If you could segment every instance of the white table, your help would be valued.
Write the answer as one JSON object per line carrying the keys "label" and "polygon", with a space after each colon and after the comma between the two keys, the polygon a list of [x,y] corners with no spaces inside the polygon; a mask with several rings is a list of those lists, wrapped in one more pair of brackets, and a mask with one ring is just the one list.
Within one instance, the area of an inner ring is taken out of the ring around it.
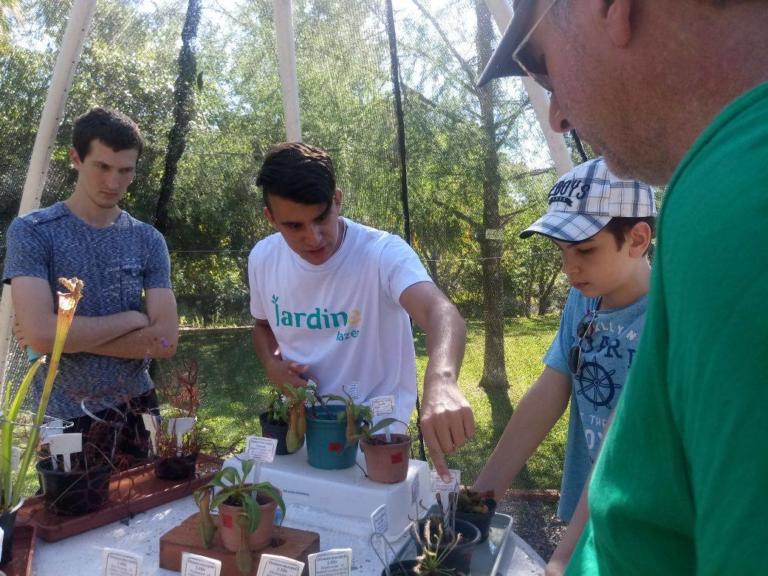
{"label": "white table", "polygon": [[[38,576],[100,576],[104,547],[116,548],[140,554],[143,558],[142,576],[171,576],[178,573],[158,568],[159,537],[197,511],[193,498],[187,497],[134,516],[127,525],[118,522],[54,543],[48,543],[38,539],[34,559],[33,573]],[[366,538],[355,537],[346,530],[346,526],[335,525],[335,529],[329,528],[332,523],[328,517],[321,518],[308,509],[289,506],[285,522],[285,526],[316,531],[321,535],[321,549],[353,547],[353,574],[361,576],[380,575],[382,567]],[[544,564],[540,557],[523,541],[512,533],[509,537],[517,539],[512,556],[502,558],[503,576],[541,575],[544,571]]]}

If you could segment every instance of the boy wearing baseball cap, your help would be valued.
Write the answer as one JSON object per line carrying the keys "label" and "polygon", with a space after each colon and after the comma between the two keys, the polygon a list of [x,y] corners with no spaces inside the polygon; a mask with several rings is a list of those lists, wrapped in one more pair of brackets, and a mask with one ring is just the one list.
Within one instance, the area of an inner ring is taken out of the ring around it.
{"label": "boy wearing baseball cap", "polygon": [[473,485],[476,490],[493,490],[498,497],[502,495],[571,402],[570,418],[558,515],[570,524],[548,567],[548,574],[563,570],[586,521],[586,488],[591,468],[599,452],[611,413],[616,406],[642,332],[650,274],[648,254],[657,215],[653,189],[640,182],[620,179],[610,173],[603,159],[597,158],[580,165],[561,177],[549,192],[547,212],[520,234],[522,238],[541,233],[556,244],[561,253],[563,270],[572,286],[563,311],[558,332],[544,358],[545,369],[518,405],[493,453]]}

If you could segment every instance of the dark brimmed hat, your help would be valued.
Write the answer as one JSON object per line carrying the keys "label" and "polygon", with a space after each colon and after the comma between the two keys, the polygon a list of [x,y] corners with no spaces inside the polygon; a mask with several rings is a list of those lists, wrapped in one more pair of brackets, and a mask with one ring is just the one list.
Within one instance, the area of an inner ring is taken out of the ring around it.
{"label": "dark brimmed hat", "polygon": [[577,166],[562,176],[552,188],[547,196],[548,208],[545,214],[520,234],[521,239],[536,233],[559,240],[569,242],[579,242],[590,238],[602,230],[613,217],[653,217],[657,215],[654,192],[651,187],[635,180],[627,180],[616,177],[608,169],[603,158],[597,158]]}
{"label": "dark brimmed hat", "polygon": [[508,76],[527,76],[526,72],[513,60],[512,55],[528,32],[530,27],[533,23],[533,17],[537,0],[519,0],[514,3],[514,14],[499,44],[478,80],[478,88],[493,79]]}

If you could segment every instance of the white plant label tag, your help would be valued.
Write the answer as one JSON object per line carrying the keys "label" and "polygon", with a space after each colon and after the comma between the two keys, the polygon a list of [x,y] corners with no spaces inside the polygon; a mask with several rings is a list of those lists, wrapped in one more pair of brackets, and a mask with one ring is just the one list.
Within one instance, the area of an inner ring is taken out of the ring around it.
{"label": "white plant label tag", "polygon": [[48,441],[51,453],[54,457],[60,455],[62,456],[64,465],[64,472],[71,472],[71,454],[82,451],[82,433],[63,433],[49,436]]}
{"label": "white plant label tag", "polygon": [[342,549],[332,549],[325,551],[308,555],[309,576],[350,576],[352,568],[352,548],[344,548]]}
{"label": "white plant label tag", "polygon": [[358,399],[359,395],[359,381],[353,381],[346,387],[346,391],[353,400]]}
{"label": "white plant label tag", "polygon": [[450,479],[448,482],[443,481],[439,474],[433,469],[430,470],[431,478],[432,492],[453,492],[457,491],[460,484],[460,470],[449,469]]}
{"label": "white plant label tag", "polygon": [[13,446],[11,452],[11,468],[13,472],[19,469],[22,452],[20,448],[16,446]]}
{"label": "white plant label tag", "polygon": [[371,522],[374,534],[375,533],[385,534],[389,527],[388,520],[388,516],[385,504],[381,504],[371,515]]}
{"label": "white plant label tag", "polygon": [[420,491],[420,482],[419,477],[420,476],[416,475],[413,480],[411,487],[411,504],[415,504],[418,500]]}
{"label": "white plant label tag", "polygon": [[393,395],[388,395],[372,398],[370,401],[370,406],[374,417],[387,416],[394,413],[395,405],[395,399]]}
{"label": "white plant label tag", "polygon": [[250,459],[265,463],[269,463],[273,462],[276,452],[277,440],[272,438],[267,438],[259,436],[248,436],[246,439],[246,454],[248,459]]}
{"label": "white plant label tag", "polygon": [[182,417],[180,418],[170,418],[167,422],[167,431],[169,435],[175,435],[176,439],[177,450],[181,456],[180,451],[183,445],[183,436],[194,428],[196,418],[192,417]]}
{"label": "white plant label tag", "polygon": [[136,554],[121,550],[105,548],[103,560],[103,576],[140,576],[142,564],[142,557]]}
{"label": "white plant label tag", "polygon": [[260,559],[257,576],[300,576],[303,570],[305,563],[282,556],[267,554],[262,554]]}
{"label": "white plant label tag", "polygon": [[182,552],[182,559],[181,572],[182,576],[220,576],[222,564],[220,560],[194,554],[187,552]]}
{"label": "white plant label tag", "polygon": [[47,443],[48,439],[51,435],[60,434],[64,432],[64,422],[59,419],[53,419],[47,424],[43,426],[41,434],[41,443]]}
{"label": "white plant label tag", "polygon": [[143,413],[142,418],[144,425],[145,429],[149,432],[150,436],[150,440],[155,454],[157,451],[157,441],[158,425],[159,417],[147,413]]}

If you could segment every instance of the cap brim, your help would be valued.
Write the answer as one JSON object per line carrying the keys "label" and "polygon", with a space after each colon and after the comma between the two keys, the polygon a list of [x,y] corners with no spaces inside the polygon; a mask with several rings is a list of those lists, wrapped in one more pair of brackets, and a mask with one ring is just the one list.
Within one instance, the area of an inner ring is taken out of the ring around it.
{"label": "cap brim", "polygon": [[511,57],[526,34],[526,23],[530,21],[531,12],[535,9],[536,1],[522,0],[517,3],[514,15],[506,29],[499,44],[479,78],[477,86],[481,87],[492,79],[509,76],[526,76],[527,74]]}
{"label": "cap brim", "polygon": [[602,230],[611,220],[611,216],[598,216],[569,212],[548,212],[519,234],[520,238],[527,238],[534,234],[540,234],[558,240],[569,242],[581,242],[594,236]]}

